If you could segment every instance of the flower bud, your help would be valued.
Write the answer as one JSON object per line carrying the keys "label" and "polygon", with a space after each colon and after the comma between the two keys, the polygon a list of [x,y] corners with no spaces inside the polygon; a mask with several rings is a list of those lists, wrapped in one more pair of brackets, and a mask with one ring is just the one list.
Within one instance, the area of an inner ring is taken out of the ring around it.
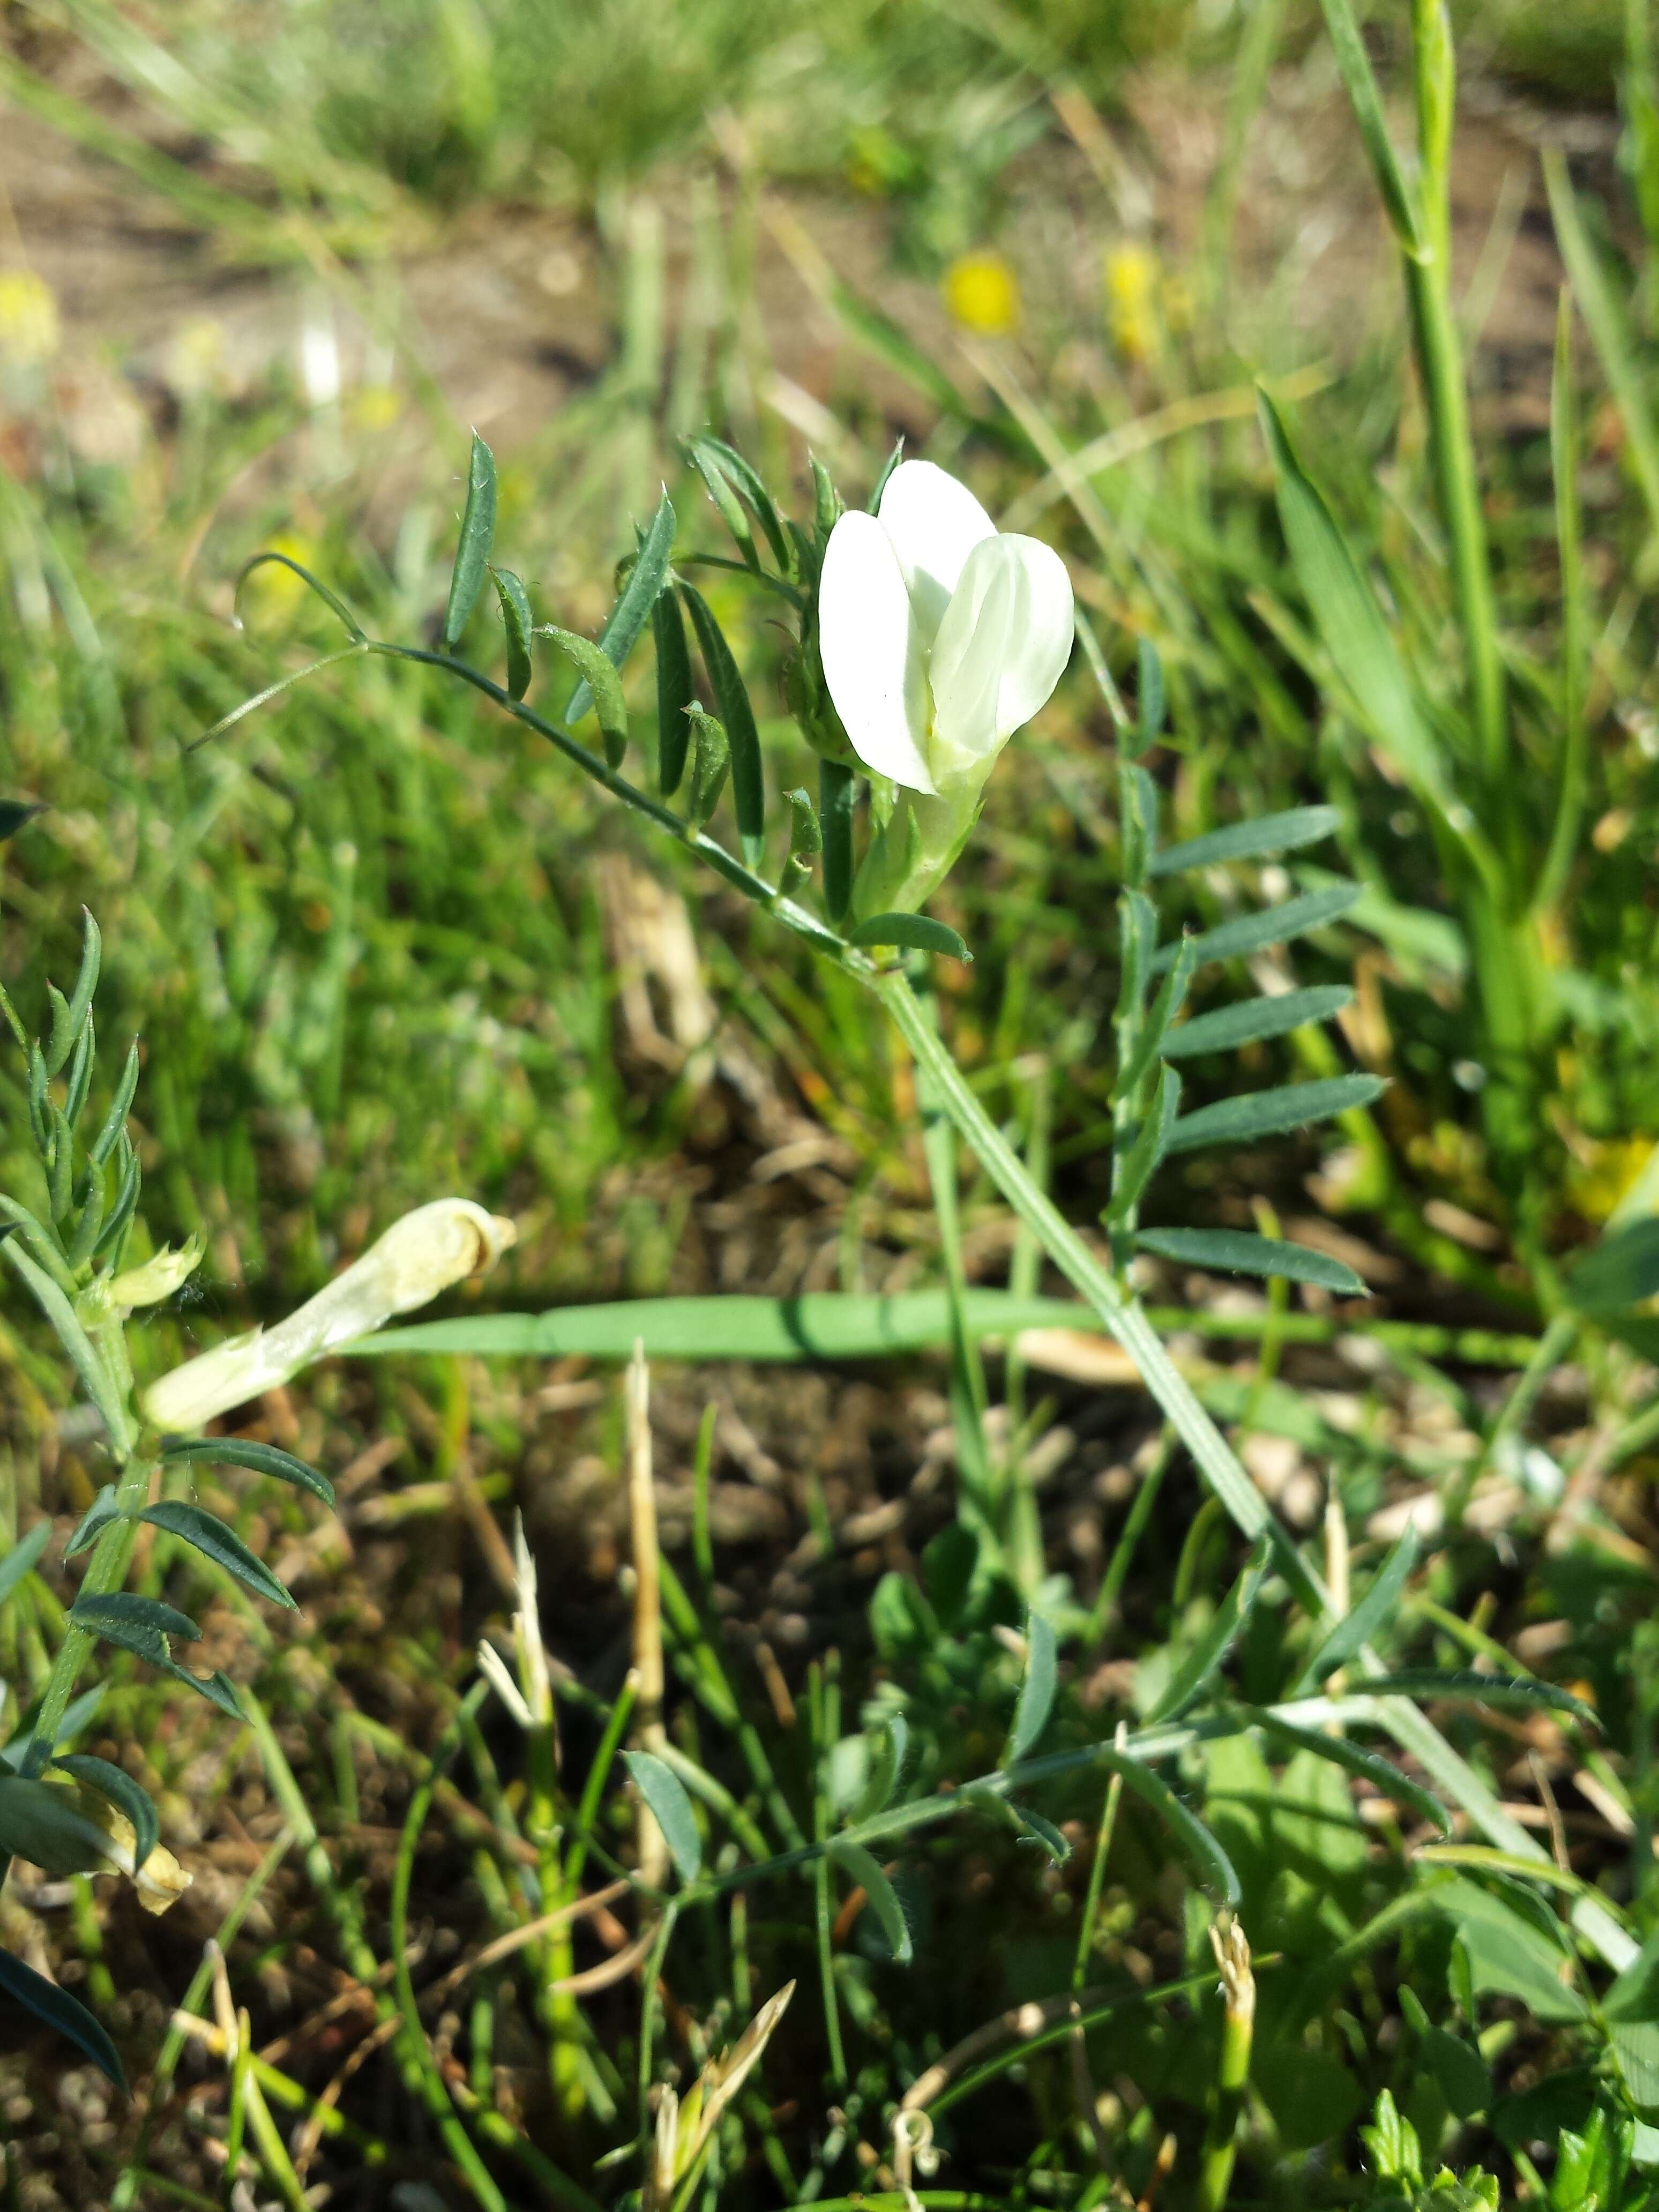
{"label": "flower bud", "polygon": [[174,1294],[197,1269],[204,1248],[199,1237],[192,1237],[180,1250],[166,1248],[142,1264],[117,1274],[103,1287],[111,1307],[125,1310],[161,1304]]}

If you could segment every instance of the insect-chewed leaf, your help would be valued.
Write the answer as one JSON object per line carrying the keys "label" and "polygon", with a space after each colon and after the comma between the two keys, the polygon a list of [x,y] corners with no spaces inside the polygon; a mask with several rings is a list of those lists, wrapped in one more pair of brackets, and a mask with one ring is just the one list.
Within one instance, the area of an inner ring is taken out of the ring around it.
{"label": "insect-chewed leaf", "polygon": [[[613,769],[619,767],[625,754],[629,733],[626,703],[621,681],[616,669],[600,646],[580,635],[551,624],[540,625],[536,634],[548,638],[577,666],[582,679],[581,688],[598,716],[607,763]],[[572,723],[580,718],[567,709],[566,720]]]}
{"label": "insect-chewed leaf", "polygon": [[1176,1060],[1205,1053],[1231,1050],[1247,1043],[1285,1036],[1306,1024],[1328,1019],[1342,1011],[1353,999],[1352,988],[1345,985],[1298,989],[1272,997],[1260,996],[1196,1017],[1170,1032],[1162,1047],[1164,1058]]}
{"label": "insect-chewed leaf", "polygon": [[0,800],[0,842],[6,842],[31,820],[46,810],[44,802]]}
{"label": "insect-chewed leaf", "polygon": [[234,1437],[185,1437],[173,1436],[162,1438],[160,1455],[167,1462],[202,1462],[234,1466],[276,1478],[312,1494],[331,1507],[336,1500],[333,1487],[327,1479],[298,1457],[274,1445]]}
{"label": "insect-chewed leaf", "polygon": [[1563,1688],[1534,1677],[1490,1675],[1473,1671],[1440,1672],[1431,1669],[1409,1669],[1365,1678],[1362,1686],[1366,1695],[1398,1695],[1423,1700],[1484,1704],[1497,1709],[1541,1709],[1559,1712],[1599,1732],[1602,1723],[1593,1709]]}
{"label": "insect-chewed leaf", "polygon": [[522,700],[528,690],[532,672],[531,641],[533,628],[527,597],[521,579],[512,570],[492,567],[490,570],[500,602],[507,641],[507,690],[512,699]]}
{"label": "insect-chewed leaf", "polygon": [[1416,1531],[1408,1528],[1385,1560],[1358,1604],[1333,1626],[1315,1651],[1297,1686],[1301,1691],[1316,1686],[1357,1654],[1395,1614],[1406,1584],[1416,1563],[1419,1544]]}
{"label": "insect-chewed leaf", "polygon": [[902,1714],[895,1712],[884,1721],[878,1745],[872,1759],[866,1784],[854,1815],[855,1825],[871,1818],[885,1808],[902,1779],[908,1741],[908,1724]]}
{"label": "insect-chewed leaf", "polygon": [[1056,1864],[1064,1864],[1072,1856],[1072,1847],[1062,1832],[1054,1823],[1027,1808],[1007,1800],[1007,1809],[1023,1832],[1019,1840],[1036,1842]]}
{"label": "insect-chewed leaf", "polygon": [[470,453],[467,495],[462,519],[441,635],[446,651],[453,653],[481,590],[494,540],[497,497],[496,474],[493,453],[485,442],[474,432]]}
{"label": "insect-chewed leaf", "polygon": [[660,592],[656,599],[651,616],[655,648],[659,740],[659,783],[664,798],[672,797],[678,788],[684,775],[690,729],[686,711],[694,699],[690,659],[679,602],[672,592]]}
{"label": "insect-chewed leaf", "polygon": [[896,1964],[909,1964],[914,1957],[913,1942],[898,1896],[889,1877],[868,1850],[854,1843],[836,1838],[829,1846],[830,1856],[860,1885],[876,1914]]}
{"label": "insect-chewed leaf", "polygon": [[51,1763],[103,1796],[125,1817],[134,1830],[134,1870],[141,1868],[159,1841],[159,1823],[155,1807],[148,1792],[124,1769],[94,1755],[70,1753],[55,1757]]}
{"label": "insect-chewed leaf", "polygon": [[1029,1609],[1026,1622],[1026,1664],[1003,1764],[1006,1767],[1018,1761],[1038,1741],[1050,1716],[1057,1686],[1057,1640],[1053,1625],[1042,1613]]}
{"label": "insect-chewed leaf", "polygon": [[1301,1750],[1310,1752],[1368,1781],[1390,1798],[1410,1808],[1446,1835],[1451,1832],[1449,1815],[1431,1792],[1403,1774],[1388,1759],[1355,1744],[1348,1738],[1331,1735],[1284,1722],[1267,1711],[1255,1711],[1251,1717],[1266,1732]]}
{"label": "insect-chewed leaf", "polygon": [[[601,631],[598,645],[614,667],[620,670],[637,641],[661,593],[669,569],[677,525],[675,511],[665,490],[642,539],[624,584]],[[586,677],[576,687],[567,708],[567,720],[574,722],[591,708],[592,702]]]}
{"label": "insect-chewed leaf", "polygon": [[0,1778],[0,1853],[22,1857],[56,1878],[104,1867],[109,1859],[107,1839],[95,1825],[76,1809],[71,1792],[36,1779],[9,1776]]}
{"label": "insect-chewed leaf", "polygon": [[1364,1282],[1350,1267],[1328,1255],[1297,1243],[1241,1231],[1152,1229],[1139,1231],[1135,1241],[1143,1249],[1182,1264],[1264,1277],[1281,1277],[1352,1296],[1367,1295]]}
{"label": "insect-chewed leaf", "polygon": [[289,1591],[221,1518],[187,1501],[162,1499],[143,1510],[137,1517],[179,1537],[241,1582],[256,1595],[288,1609],[297,1609]]}
{"label": "insect-chewed leaf", "polygon": [[1296,808],[1244,821],[1165,848],[1151,859],[1149,873],[1166,875],[1220,863],[1296,850],[1322,840],[1336,829],[1341,818],[1336,807],[1322,805]]}
{"label": "insect-chewed leaf", "polygon": [[36,1565],[49,1543],[52,1534],[52,1523],[49,1519],[40,1522],[0,1561],[0,1602],[3,1602],[19,1585],[26,1575]]}
{"label": "insect-chewed leaf", "polygon": [[1563,1285],[1567,1299],[1577,1310],[1591,1315],[1622,1311],[1659,1293],[1659,1218],[1648,1217],[1608,1233],[1567,1271]]}
{"label": "insect-chewed leaf", "polygon": [[630,1751],[623,1754],[630,1776],[655,1819],[683,1881],[694,1882],[702,1868],[702,1845],[690,1800],[682,1783],[664,1761],[649,1753]]}
{"label": "insect-chewed leaf", "polygon": [[747,690],[726,640],[702,596],[690,584],[681,584],[682,597],[690,613],[730,744],[732,792],[743,858],[750,867],[758,866],[763,854],[764,783],[758,733]]}
{"label": "insect-chewed leaf", "polygon": [[117,1502],[114,1485],[106,1485],[100,1489],[74,1531],[63,1555],[67,1559],[90,1547],[110,1522],[123,1516]]}
{"label": "insect-chewed leaf", "polygon": [[1238,1143],[1287,1133],[1373,1102],[1387,1086],[1381,1078],[1355,1074],[1246,1093],[1197,1109],[1176,1121],[1166,1149],[1173,1154],[1217,1143]]}
{"label": "insect-chewed leaf", "polygon": [[[1339,882],[1249,915],[1241,916],[1188,939],[1196,965],[1241,956],[1293,939],[1328,924],[1352,907],[1362,896],[1361,886],[1349,882]],[[1152,972],[1161,973],[1178,957],[1179,939],[1164,946],[1152,959]]]}
{"label": "insect-chewed leaf", "polygon": [[127,2086],[120,2059],[105,2029],[79,2001],[5,1950],[0,1948],[0,1994],[11,1999],[34,2017],[67,2039],[125,2094]]}
{"label": "insect-chewed leaf", "polygon": [[171,1663],[166,1638],[173,1635],[189,1641],[199,1640],[201,1632],[193,1620],[174,1608],[136,1593],[118,1591],[106,1595],[80,1596],[70,1608],[70,1618],[77,1626],[161,1667]]}
{"label": "insect-chewed leaf", "polygon": [[1264,1539],[1253,1549],[1251,1556],[1195,1646],[1178,1668],[1146,1717],[1149,1725],[1180,1717],[1199,1698],[1220,1668],[1253,1611],[1265,1578],[1271,1553],[1269,1543]]}
{"label": "insect-chewed leaf", "polygon": [[860,922],[850,933],[850,943],[863,947],[890,945],[945,955],[969,965],[974,957],[961,936],[946,925],[922,914],[894,912],[873,915]]}

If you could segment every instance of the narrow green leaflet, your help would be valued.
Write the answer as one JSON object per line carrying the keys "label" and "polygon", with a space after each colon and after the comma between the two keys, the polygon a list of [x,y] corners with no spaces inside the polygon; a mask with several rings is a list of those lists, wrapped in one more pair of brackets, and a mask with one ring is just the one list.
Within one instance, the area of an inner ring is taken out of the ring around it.
{"label": "narrow green leaflet", "polygon": [[1620,1312],[1659,1293],[1659,1218],[1649,1216],[1608,1233],[1566,1272],[1564,1286],[1569,1302],[1579,1312],[1593,1315]]}
{"label": "narrow green leaflet", "polygon": [[838,763],[823,760],[819,769],[819,808],[823,840],[823,880],[824,906],[830,921],[839,926],[844,918],[850,899],[854,872],[854,817],[856,788],[853,769]]}
{"label": "narrow green leaflet", "polygon": [[444,650],[453,654],[482,588],[494,539],[497,497],[495,466],[492,452],[475,431],[470,451],[468,487],[442,629]]}
{"label": "narrow green leaflet", "polygon": [[0,1854],[22,1857],[56,1879],[105,1867],[109,1863],[109,1845],[103,1832],[76,1808],[71,1792],[40,1780],[9,1775],[0,1779]]}
{"label": "narrow green leaflet", "polygon": [[1072,1855],[1072,1848],[1061,1831],[1053,1823],[1028,1808],[1007,1799],[1006,1808],[1021,1832],[1019,1841],[1036,1843],[1056,1865],[1066,1863]]}
{"label": "narrow green leaflet", "polygon": [[[239,603],[243,586],[252,573],[267,565],[276,565],[289,570],[331,609],[347,630],[355,645],[365,644],[368,635],[344,600],[301,564],[285,553],[275,550],[264,550],[252,557],[239,572],[234,586],[234,603]],[[233,613],[237,628],[241,627],[240,612]],[[215,728],[226,726],[222,722]]]}
{"label": "narrow green leaflet", "polygon": [[672,796],[681,785],[691,732],[686,712],[694,698],[690,659],[678,599],[671,592],[661,592],[656,599],[651,615],[656,663],[659,789],[665,799]]}
{"label": "narrow green leaflet", "polygon": [[1219,1842],[1152,1768],[1123,1753],[1104,1747],[1099,1755],[1109,1770],[1121,1774],[1126,1787],[1153,1809],[1166,1824],[1208,1882],[1229,1905],[1237,1907],[1243,1894],[1237,1870]]}
{"label": "narrow green leaflet", "polygon": [[1026,1664],[1003,1763],[1005,1769],[1018,1763],[1039,1740],[1051,1712],[1057,1686],[1057,1643],[1054,1626],[1044,1614],[1030,1608],[1026,1620]]}
{"label": "narrow green leaflet", "polygon": [[127,1771],[108,1761],[89,1754],[70,1753],[57,1756],[50,1763],[103,1796],[125,1817],[134,1829],[134,1866],[140,1869],[159,1842],[159,1823],[155,1807],[149,1794]]}
{"label": "narrow green leaflet", "polygon": [[850,934],[850,943],[863,947],[889,945],[945,955],[969,965],[974,957],[961,936],[948,926],[923,914],[895,912],[878,915],[862,921]]}
{"label": "narrow green leaflet", "polygon": [[1297,1686],[1297,1694],[1306,1693],[1352,1659],[1393,1620],[1419,1554],[1419,1540],[1416,1531],[1409,1527],[1387,1558],[1359,1601],[1333,1626],[1315,1651]]}
{"label": "narrow green leaflet", "polygon": [[175,1608],[132,1592],[119,1591],[100,1595],[82,1595],[70,1608],[70,1618],[76,1626],[158,1666],[168,1668],[173,1663],[166,1638],[173,1635],[190,1641],[199,1640],[201,1631],[195,1622]]}
{"label": "narrow green leaflet", "polygon": [[1264,1582],[1271,1556],[1271,1547],[1265,1539],[1255,1545],[1243,1571],[1230,1589],[1206,1630],[1176,1671],[1146,1719],[1148,1725],[1177,1719],[1198,1700],[1222,1666],[1252,1613]]}
{"label": "narrow green leaflet", "polygon": [[69,2040],[125,2094],[128,2087],[119,2057],[104,2027],[79,2001],[7,1951],[0,1948],[0,1992]]}
{"label": "narrow green leaflet", "polygon": [[686,709],[686,720],[693,733],[695,747],[686,804],[687,820],[696,826],[703,825],[712,816],[726,783],[731,763],[730,744],[723,724],[693,702]]}
{"label": "narrow green leaflet", "polygon": [[902,1715],[896,1712],[884,1722],[877,1747],[871,1760],[868,1778],[854,1815],[855,1826],[886,1809],[902,1778],[908,1744],[908,1727]]}
{"label": "narrow green leaflet", "polygon": [[828,1855],[861,1887],[878,1917],[895,1962],[902,1966],[913,1962],[914,1944],[900,1901],[889,1877],[869,1850],[858,1844],[839,1838],[830,1841]]}
{"label": "narrow green leaflet", "polygon": [[1382,1079],[1368,1075],[1351,1075],[1243,1094],[1199,1109],[1176,1121],[1166,1149],[1176,1154],[1213,1144],[1236,1144],[1289,1132],[1375,1101],[1387,1086]]}
{"label": "narrow green leaflet", "polygon": [[1261,392],[1259,403],[1263,429],[1274,463],[1280,519],[1301,587],[1310,606],[1324,648],[1363,714],[1371,738],[1415,787],[1433,798],[1443,809],[1451,803],[1449,781],[1437,740],[1421,714],[1417,696],[1378,602],[1317,489],[1304,471],[1271,401]]}
{"label": "narrow green leaflet", "polygon": [[36,1565],[49,1543],[52,1531],[51,1519],[44,1519],[36,1524],[0,1562],[0,1604],[10,1596],[27,1573]]}
{"label": "narrow green leaflet", "polygon": [[185,1501],[162,1499],[143,1510],[137,1517],[184,1540],[259,1596],[286,1609],[296,1610],[295,1601],[287,1589],[222,1519],[198,1505]]}
{"label": "narrow green leaflet", "polygon": [[1152,973],[1162,973],[1176,959],[1182,942],[1190,946],[1194,964],[1242,956],[1298,938],[1331,923],[1353,907],[1362,896],[1361,888],[1353,883],[1340,882],[1256,912],[1240,916],[1185,940],[1174,940],[1152,958]]}
{"label": "narrow green leaflet", "polygon": [[731,748],[732,793],[743,859],[750,868],[757,866],[763,859],[765,806],[763,773],[758,732],[745,684],[721,629],[701,594],[689,583],[679,587],[693,624]]}
{"label": "narrow green leaflet", "polygon": [[[539,625],[535,635],[548,638],[579,669],[586,698],[598,714],[607,764],[613,769],[619,767],[625,754],[629,734],[626,703],[619,673],[600,646],[578,634],[551,624]],[[580,718],[568,709],[565,720],[573,723]]]}
{"label": "narrow green leaflet", "polygon": [[684,1785],[665,1762],[650,1753],[629,1751],[623,1753],[624,1762],[634,1782],[659,1826],[683,1882],[694,1882],[702,1868],[702,1844],[691,1802]]}
{"label": "narrow green leaflet", "polygon": [[522,700],[527,693],[532,673],[532,647],[533,627],[527,596],[522,580],[514,571],[491,566],[490,572],[495,586],[503,621],[507,646],[507,691],[514,700]]}
{"label": "narrow green leaflet", "polygon": [[[676,513],[665,490],[641,541],[632,566],[599,635],[599,645],[613,666],[620,671],[642,633],[668,576],[676,530]],[[577,686],[568,703],[565,719],[573,723],[589,710],[592,703],[585,678]]]}
{"label": "narrow green leaflet", "polygon": [[1166,1064],[1160,1067],[1158,1086],[1147,1115],[1132,1144],[1117,1159],[1109,1216],[1114,1223],[1125,1219],[1142,1195],[1161,1161],[1172,1148],[1173,1137],[1182,1125],[1177,1116],[1182,1085],[1180,1075]]}
{"label": "narrow green leaflet", "polygon": [[1451,1833],[1450,1816],[1430,1791],[1404,1775],[1385,1758],[1361,1747],[1345,1737],[1325,1734],[1284,1722],[1270,1713],[1253,1708],[1250,1718],[1264,1731],[1301,1751],[1310,1752],[1371,1783],[1385,1796],[1410,1808],[1445,1835]]}
{"label": "narrow green leaflet", "polygon": [[113,1484],[101,1486],[73,1533],[64,1553],[65,1559],[74,1557],[92,1546],[110,1522],[122,1517]]}
{"label": "narrow green leaflet", "polygon": [[1136,735],[1136,757],[1145,756],[1162,735],[1167,714],[1167,693],[1162,659],[1152,641],[1144,637],[1138,641],[1137,656],[1138,690]]}
{"label": "narrow green leaflet", "polygon": [[115,1149],[121,1136],[136,1094],[141,1067],[139,1047],[136,1039],[131,1046],[109,1110],[95,1139],[88,1149],[89,1158],[99,1164],[105,1161]]}
{"label": "narrow green leaflet", "polygon": [[720,470],[755,513],[765,533],[779,569],[787,575],[792,567],[789,542],[775,507],[758,473],[741,453],[720,440],[705,436],[693,441],[698,454]]}
{"label": "narrow green leaflet", "polygon": [[1220,863],[1296,850],[1325,839],[1339,826],[1340,817],[1336,807],[1320,804],[1296,808],[1245,821],[1168,848],[1152,855],[1148,872],[1160,877]]}
{"label": "narrow green leaflet", "polygon": [[1363,1687],[1368,1695],[1402,1697],[1421,1700],[1484,1704],[1497,1709],[1541,1709],[1559,1712],[1598,1732],[1601,1724],[1594,1710],[1564,1689],[1534,1677],[1490,1675],[1472,1671],[1439,1672],[1431,1669],[1411,1669],[1364,1678]]}
{"label": "narrow green leaflet", "polygon": [[1352,1001],[1353,991],[1348,985],[1302,988],[1271,997],[1261,996],[1197,1017],[1174,1029],[1161,1045],[1164,1058],[1178,1060],[1206,1053],[1233,1050],[1244,1044],[1286,1036],[1302,1026],[1331,1018]]}
{"label": "narrow green leaflet", "polygon": [[234,1466],[281,1480],[318,1498],[331,1508],[336,1500],[332,1486],[322,1474],[290,1453],[270,1444],[232,1437],[167,1437],[162,1440],[160,1455],[167,1462],[202,1462]]}
{"label": "narrow green leaflet", "polygon": [[1367,1296],[1365,1283],[1352,1268],[1327,1255],[1293,1243],[1241,1231],[1152,1229],[1139,1231],[1135,1241],[1141,1249],[1182,1264],[1261,1277],[1281,1277],[1352,1296]]}
{"label": "narrow green leaflet", "polygon": [[1115,1087],[1118,1096],[1133,1096],[1147,1072],[1160,1055],[1167,1056],[1166,1045],[1170,1039],[1171,1026],[1184,1001],[1196,963],[1195,940],[1188,937],[1181,939],[1176,958],[1170,967],[1145,1022],[1130,1058],[1119,1074]]}

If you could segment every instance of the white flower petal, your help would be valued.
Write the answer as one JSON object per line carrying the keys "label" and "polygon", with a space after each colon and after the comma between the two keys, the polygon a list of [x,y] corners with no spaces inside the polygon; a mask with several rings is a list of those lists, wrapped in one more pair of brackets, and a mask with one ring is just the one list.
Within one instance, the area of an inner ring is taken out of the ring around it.
{"label": "white flower petal", "polygon": [[1006,533],[981,543],[969,556],[939,633],[930,669],[935,713],[932,756],[936,774],[945,784],[981,765],[1047,702],[1068,660],[1073,636],[1073,604],[1069,576],[1057,553],[1039,540]]}
{"label": "white flower petal", "polygon": [[854,750],[866,767],[904,786],[930,793],[934,788],[923,750],[927,727],[927,696],[923,650],[897,556],[881,522],[867,514],[850,510],[836,523],[825,553],[819,595],[820,649],[828,690]]}
{"label": "white flower petal", "polygon": [[971,492],[947,472],[930,463],[918,460],[902,463],[888,479],[879,503],[878,518],[896,553],[925,645],[932,647],[970,553],[977,544],[997,535],[994,524]]}

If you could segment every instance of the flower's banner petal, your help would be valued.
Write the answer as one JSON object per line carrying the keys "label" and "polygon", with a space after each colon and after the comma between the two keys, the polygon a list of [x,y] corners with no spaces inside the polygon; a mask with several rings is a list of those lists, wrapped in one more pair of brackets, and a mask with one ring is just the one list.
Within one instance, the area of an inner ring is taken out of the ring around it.
{"label": "flower's banner petal", "polygon": [[819,601],[820,650],[828,690],[853,746],[866,767],[909,788],[932,793],[934,787],[923,749],[927,728],[927,695],[922,644],[896,555],[880,520],[855,510],[842,515],[832,532],[823,567]]}
{"label": "flower's banner petal", "polygon": [[1047,702],[1067,663],[1073,635],[1073,603],[1069,575],[1058,555],[1039,540],[1005,534],[984,541],[971,551],[937,637],[930,667],[935,712],[933,763],[937,775],[964,774],[988,758]]}
{"label": "flower's banner petal", "polygon": [[973,494],[953,477],[931,463],[916,460],[900,463],[887,480],[879,502],[879,520],[896,555],[925,647],[932,645],[956,591],[969,556],[979,543],[996,538],[995,526]]}

